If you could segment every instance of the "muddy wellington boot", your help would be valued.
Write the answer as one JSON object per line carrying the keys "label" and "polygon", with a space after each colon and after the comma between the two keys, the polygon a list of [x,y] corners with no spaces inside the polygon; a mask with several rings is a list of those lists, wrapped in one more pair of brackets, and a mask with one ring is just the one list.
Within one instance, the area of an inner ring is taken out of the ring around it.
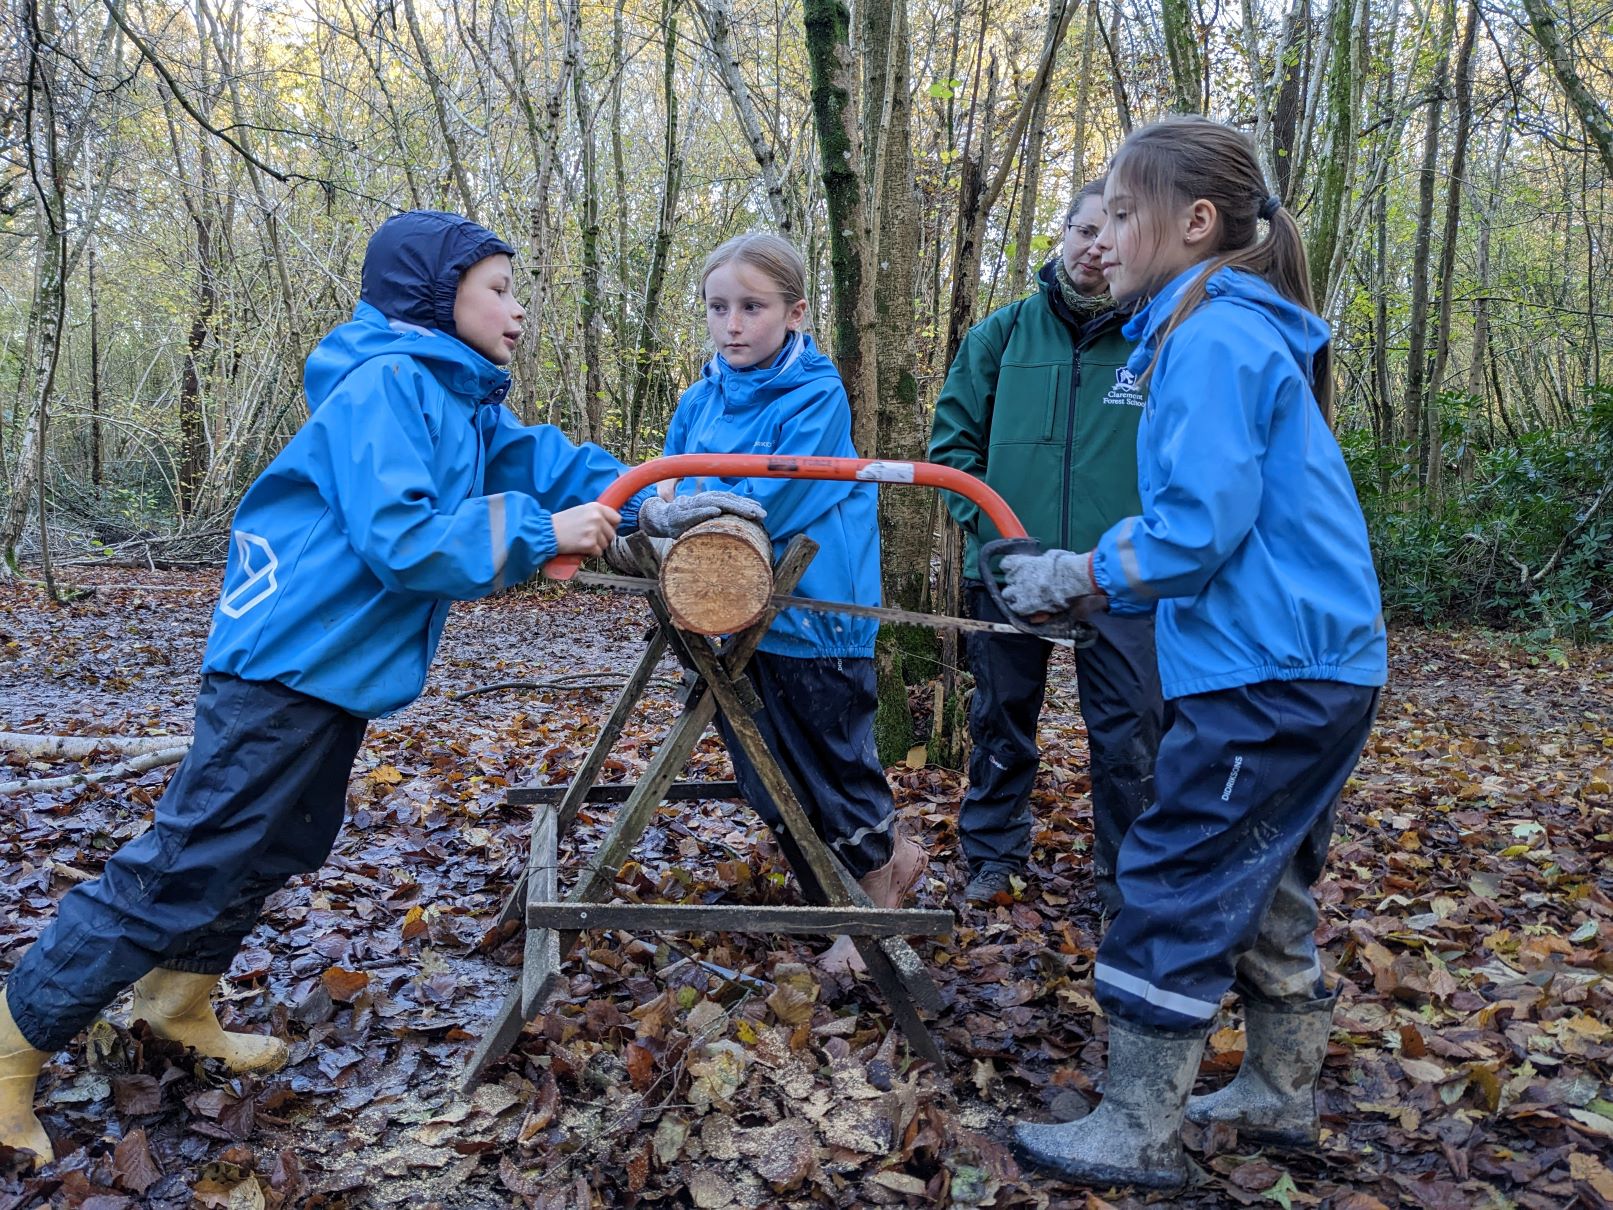
{"label": "muddy wellington boot", "polygon": [[38,1077],[50,1054],[32,1047],[17,1028],[9,1007],[4,990],[0,990],[0,1144],[34,1152],[36,1166],[50,1163],[55,1159],[53,1147],[34,1110],[34,1096]]}
{"label": "muddy wellington boot", "polygon": [[[857,880],[876,908],[901,908],[927,866],[928,854],[922,847],[897,830],[890,861]],[[866,966],[851,936],[840,936],[818,960],[820,968],[832,973],[864,973]]]}
{"label": "muddy wellington boot", "polygon": [[1242,1141],[1306,1148],[1317,1143],[1320,1127],[1314,1092],[1325,1059],[1337,991],[1318,999],[1286,1004],[1245,999],[1246,1045],[1243,1061],[1234,1080],[1224,1088],[1190,1100],[1186,1116],[1196,1124],[1228,1123],[1236,1128]]}
{"label": "muddy wellington boot", "polygon": [[160,969],[149,972],[134,985],[130,1020],[144,1019],[156,1036],[184,1044],[202,1055],[217,1059],[236,1074],[271,1073],[284,1065],[290,1053],[286,1044],[275,1037],[223,1031],[210,1002],[210,993],[222,976]]}
{"label": "muddy wellington boot", "polygon": [[1021,1161],[1041,1170],[1090,1187],[1133,1186],[1155,1189],[1180,1189],[1187,1181],[1189,1172],[1180,1138],[1180,1126],[1205,1043],[1205,1033],[1182,1036],[1143,1030],[1109,1017],[1108,1062],[1104,1096],[1098,1107],[1079,1121],[1051,1125],[1018,1123],[1013,1132],[1013,1151]]}

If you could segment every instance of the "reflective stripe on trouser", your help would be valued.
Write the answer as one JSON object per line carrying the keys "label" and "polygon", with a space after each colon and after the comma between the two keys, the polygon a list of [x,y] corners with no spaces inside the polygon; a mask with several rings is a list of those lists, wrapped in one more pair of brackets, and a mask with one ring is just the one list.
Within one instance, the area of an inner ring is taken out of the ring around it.
{"label": "reflective stripe on trouser", "polygon": [[[1172,722],[1162,741],[1155,769],[1158,800],[1132,827],[1121,847],[1117,876],[1124,902],[1100,948],[1095,973],[1098,1000],[1105,1010],[1135,1024],[1169,1030],[1191,1029],[1212,1018],[1239,971],[1254,971],[1242,959],[1257,947],[1281,883],[1286,901],[1297,895],[1310,904],[1310,887],[1326,856],[1328,818],[1371,730],[1378,690],[1322,681],[1269,682],[1173,700]],[[1309,958],[1292,934],[1304,915],[1291,911],[1273,925],[1264,949],[1287,957],[1286,974],[1296,976]]]}
{"label": "reflective stripe on trouser", "polygon": [[276,683],[248,682],[222,673],[202,677],[192,748],[157,805],[152,827],[114,853],[98,879],[73,888],[61,901],[57,915],[12,971],[6,985],[7,1001],[20,1030],[35,1048],[53,1051],[63,1046],[124,988],[157,966],[203,973],[224,973],[267,896],[295,874],[317,870],[331,849],[344,817],[347,780],[367,724],[344,710]]}
{"label": "reflective stripe on trouser", "polygon": [[[745,670],[764,707],[752,719],[818,833],[857,879],[889,862],[891,855],[895,814],[892,794],[877,755],[873,728],[877,694],[872,658],[803,658],[758,651]],[[746,799],[771,827],[795,870],[804,868],[793,838],[779,832],[779,816],[755,769],[739,748],[726,719],[719,713],[718,724]]]}
{"label": "reflective stripe on trouser", "polygon": [[[1152,617],[1102,613],[1091,618],[1098,640],[1075,654],[1081,712],[1089,737],[1093,830],[1093,878],[1110,912],[1119,907],[1113,872],[1119,845],[1130,825],[1153,801],[1153,763],[1164,724]],[[1032,636],[969,634],[969,658],[976,685],[970,707],[971,736],[970,781],[958,819],[961,843],[971,870],[1022,867],[1029,858],[1032,823],[1029,798],[1040,760],[1035,735],[1044,697],[1050,644]],[[966,586],[970,616],[993,621],[1005,620],[979,582]]]}

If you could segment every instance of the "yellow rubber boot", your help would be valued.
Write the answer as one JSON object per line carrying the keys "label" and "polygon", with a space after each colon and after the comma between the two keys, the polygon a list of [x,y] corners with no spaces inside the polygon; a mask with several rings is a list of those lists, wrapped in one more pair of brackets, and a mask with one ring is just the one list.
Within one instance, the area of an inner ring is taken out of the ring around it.
{"label": "yellow rubber boot", "polygon": [[6,1000],[4,991],[0,989],[0,1144],[35,1152],[37,1165],[47,1164],[55,1159],[52,1144],[33,1110],[37,1077],[50,1055],[31,1046],[17,1028]]}
{"label": "yellow rubber boot", "polygon": [[234,1073],[268,1073],[280,1069],[288,1058],[288,1046],[275,1037],[223,1031],[210,1003],[210,993],[222,976],[155,969],[134,984],[131,1020],[143,1019],[158,1037],[179,1042],[203,1055],[219,1060]]}

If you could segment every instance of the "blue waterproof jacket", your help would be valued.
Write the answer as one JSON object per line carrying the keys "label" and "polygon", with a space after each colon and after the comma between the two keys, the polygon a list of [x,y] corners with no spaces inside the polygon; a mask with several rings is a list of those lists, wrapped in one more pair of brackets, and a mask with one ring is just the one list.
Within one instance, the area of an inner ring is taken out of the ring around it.
{"label": "blue waterproof jacket", "polygon": [[[683,393],[668,430],[664,454],[719,453],[854,457],[849,403],[836,366],[817,349],[810,335],[800,333],[789,340],[771,366],[736,371],[717,353],[704,368],[700,379]],[[804,533],[821,547],[794,592],[802,596],[876,606],[881,603],[880,558],[876,489],[872,484],[821,480],[744,478],[682,480],[677,491],[728,490],[758,501],[765,509],[776,560],[792,537]],[[879,623],[871,619],[787,609],[779,614],[760,646],[761,650],[792,657],[871,657]]]}
{"label": "blue waterproof jacket", "polygon": [[[552,425],[522,426],[502,403],[510,375],[470,347],[441,331],[389,319],[373,306],[360,301],[353,318],[324,337],[307,361],[304,381],[312,415],[247,492],[232,521],[232,546],[202,668],[253,680],[277,681],[366,718],[396,710],[420,694],[452,599],[476,599],[529,577],[557,551],[550,513],[594,500],[625,468],[597,445],[575,446]],[[642,493],[623,510],[623,529],[634,525]]]}
{"label": "blue waterproof jacket", "polygon": [[1093,553],[1094,576],[1116,612],[1145,612],[1157,606],[1157,643],[1164,696],[1174,698],[1270,680],[1314,679],[1381,687],[1387,676],[1386,634],[1363,515],[1339,448],[1311,392],[1311,366],[1331,336],[1323,320],[1288,301],[1259,276],[1222,269],[1208,283],[1208,299],[1160,345],[1159,336],[1198,268],[1180,275],[1128,323],[1123,333],[1137,345],[1128,366],[1138,376],[1154,361],[1137,442],[1142,515],[1125,519],[1106,531]]}

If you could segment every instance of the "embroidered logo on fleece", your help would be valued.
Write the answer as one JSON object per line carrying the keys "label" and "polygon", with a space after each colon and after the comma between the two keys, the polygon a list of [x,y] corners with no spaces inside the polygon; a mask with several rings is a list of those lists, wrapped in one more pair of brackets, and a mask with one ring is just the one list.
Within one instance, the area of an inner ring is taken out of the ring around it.
{"label": "embroidered logo on fleece", "polygon": [[1103,399],[1106,405],[1119,405],[1137,407],[1142,407],[1145,402],[1144,394],[1136,387],[1136,375],[1124,365],[1115,370],[1115,382]]}

